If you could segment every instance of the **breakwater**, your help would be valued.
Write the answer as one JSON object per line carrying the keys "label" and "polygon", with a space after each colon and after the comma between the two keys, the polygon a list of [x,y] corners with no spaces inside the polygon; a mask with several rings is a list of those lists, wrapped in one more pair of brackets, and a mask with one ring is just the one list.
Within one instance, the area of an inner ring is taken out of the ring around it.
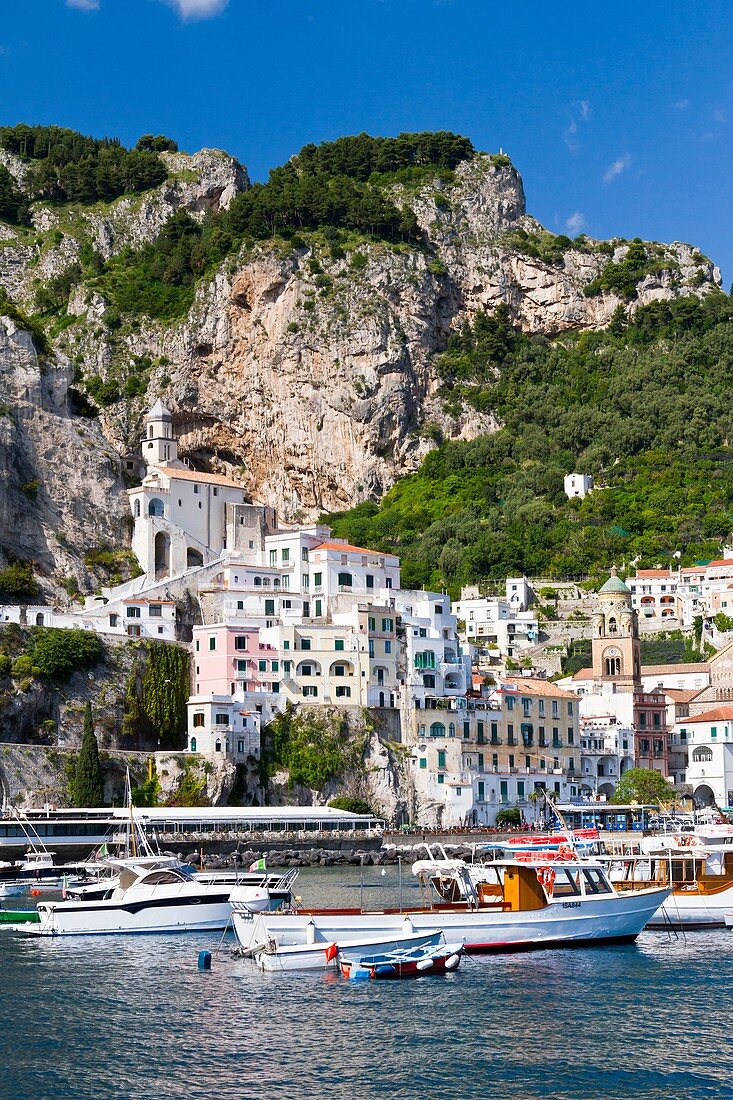
{"label": "breakwater", "polygon": [[[421,843],[382,847],[381,842],[377,837],[370,841],[362,841],[356,844],[345,839],[328,844],[324,841],[308,846],[280,843],[269,845],[265,840],[256,845],[222,845],[219,850],[212,850],[210,845],[202,845],[207,868],[214,869],[246,868],[264,856],[268,868],[354,866],[395,866],[401,864],[410,865],[417,860],[426,857],[425,845]],[[444,845],[448,857],[471,859],[472,851],[468,845]],[[193,844],[185,851],[178,851],[179,857],[189,859],[199,851]],[[220,850],[228,846],[228,851]]]}

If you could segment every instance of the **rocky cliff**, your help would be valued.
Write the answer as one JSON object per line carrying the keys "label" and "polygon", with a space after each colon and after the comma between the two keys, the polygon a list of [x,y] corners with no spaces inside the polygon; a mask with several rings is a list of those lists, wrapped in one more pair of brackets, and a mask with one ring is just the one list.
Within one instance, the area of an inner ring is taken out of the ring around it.
{"label": "rocky cliff", "polygon": [[[337,250],[316,230],[287,240],[249,241],[200,279],[188,315],[166,324],[143,316],[118,316],[83,267],[91,254],[97,263],[153,241],[172,215],[183,210],[199,221],[227,207],[249,184],[245,168],[223,153],[205,150],[195,155],[163,154],[171,175],[159,188],[102,206],[32,206],[32,227],[0,226],[0,284],[20,307],[33,313],[43,287],[52,286],[62,303],[44,319],[54,351],[39,364],[30,338],[10,319],[0,326],[1,446],[0,527],[3,551],[38,560],[47,576],[73,575],[88,585],[82,551],[101,542],[123,545],[125,505],[120,459],[135,449],[144,410],[159,395],[172,405],[182,453],[196,466],[224,470],[242,480],[254,498],[276,505],[285,520],[302,520],[377,496],[419,462],[437,434],[468,439],[497,425],[469,408],[459,415],[444,411],[433,362],[451,333],[477,312],[504,303],[524,330],[551,334],[606,325],[620,303],[632,310],[657,299],[707,293],[721,281],[716,268],[696,250],[682,243],[645,245],[648,266],[638,274],[632,298],[595,285],[609,265],[624,263],[630,242],[556,238],[527,215],[521,178],[505,156],[474,155],[449,174],[416,184],[393,183],[388,193],[396,206],[414,213],[420,236],[404,243],[379,241],[352,232]],[[106,402],[69,400],[70,387],[83,394],[88,380],[115,381],[120,393]],[[18,158],[3,152],[2,162],[22,189],[26,167]],[[100,403],[99,417],[75,415],[74,408],[89,412]]]}

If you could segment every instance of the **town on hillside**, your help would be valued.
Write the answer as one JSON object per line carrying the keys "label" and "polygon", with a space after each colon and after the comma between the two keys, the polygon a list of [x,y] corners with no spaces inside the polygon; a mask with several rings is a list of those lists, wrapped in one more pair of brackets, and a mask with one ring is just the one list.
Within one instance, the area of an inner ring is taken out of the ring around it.
{"label": "town on hillside", "polygon": [[[403,746],[420,808],[420,825],[491,826],[512,808],[525,823],[539,817],[545,791],[556,803],[577,806],[609,801],[624,773],[633,768],[653,769],[699,806],[733,804],[733,554],[690,568],[629,569],[625,582],[613,567],[598,593],[552,578],[509,577],[501,589],[465,588],[454,603],[446,593],[401,588],[399,557],[338,540],[324,524],[281,527],[274,509],[251,502],[241,485],[225,476],[197,471],[179,457],[171,412],[159,399],[148,412],[141,456],[127,462],[140,484],[128,490],[133,525],[132,546],[142,574],[86,599],[82,610],[60,612],[49,606],[0,606],[0,622],[96,631],[108,640],[151,639],[188,647],[193,665],[186,734],[186,752],[240,763],[259,757],[261,730],[287,707],[367,708],[377,716],[384,737]],[[678,663],[643,663],[644,643],[674,633],[695,638],[701,660]],[[574,473],[566,478],[565,494],[579,497],[593,490],[592,478]],[[197,622],[191,628],[179,613],[184,599],[194,602]]]}

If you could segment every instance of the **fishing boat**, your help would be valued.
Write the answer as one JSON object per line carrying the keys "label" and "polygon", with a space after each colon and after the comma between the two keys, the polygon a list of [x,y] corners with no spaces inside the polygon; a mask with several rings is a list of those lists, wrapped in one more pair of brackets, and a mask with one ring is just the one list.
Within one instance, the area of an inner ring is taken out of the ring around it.
{"label": "fishing boat", "polygon": [[563,859],[552,859],[553,853],[528,853],[525,859],[503,859],[482,865],[470,865],[461,860],[427,859],[413,865],[423,896],[420,907],[376,910],[311,908],[254,914],[235,907],[231,918],[240,944],[246,951],[261,948],[270,938],[283,945],[306,935],[306,926],[312,921],[317,936],[325,942],[347,943],[362,936],[387,937],[409,929],[418,933],[439,929],[449,942],[463,942],[467,952],[505,951],[606,942],[633,941],[670,893],[670,886],[653,886],[629,892],[616,890],[600,861],[563,853]]}
{"label": "fishing boat", "polygon": [[314,922],[308,922],[305,926],[285,935],[281,941],[271,936],[251,953],[255,963],[265,972],[336,969],[344,952],[359,956],[369,954],[437,945],[442,939],[442,933],[438,929],[417,934],[409,929],[392,932],[385,936],[362,935],[341,942],[329,941],[323,938]]}
{"label": "fishing boat", "polygon": [[462,943],[447,944],[443,943],[409,947],[361,956],[345,954],[342,948],[339,953],[339,964],[342,975],[349,980],[388,979],[411,978],[449,973],[458,969],[464,948]]}
{"label": "fishing boat", "polygon": [[610,855],[606,863],[616,890],[629,892],[656,886],[665,886],[671,892],[650,919],[648,927],[705,928],[724,925],[726,915],[733,907],[733,849],[722,834],[719,839],[690,833],[673,836],[646,838],[641,850],[634,854]]}

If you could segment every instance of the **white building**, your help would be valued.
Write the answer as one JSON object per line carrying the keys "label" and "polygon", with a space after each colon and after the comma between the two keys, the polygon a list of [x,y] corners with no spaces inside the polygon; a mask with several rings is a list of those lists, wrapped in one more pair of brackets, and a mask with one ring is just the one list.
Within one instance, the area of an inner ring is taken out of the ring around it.
{"label": "white building", "polygon": [[526,578],[509,578],[506,583],[506,596],[482,596],[477,588],[471,586],[462,588],[460,599],[454,603],[453,610],[461,625],[461,639],[476,646],[480,649],[495,650],[501,658],[513,657],[521,650],[537,644],[539,633],[539,623],[536,615],[529,607],[534,595]]}
{"label": "white building", "polygon": [[696,803],[700,805],[709,805],[714,802],[722,809],[733,807],[733,706],[722,706],[686,718],[680,721],[680,735],[688,747],[687,783],[691,785]]}
{"label": "white building", "polygon": [[678,615],[677,593],[679,582],[679,574],[671,569],[637,569],[635,577],[630,577],[627,582],[631,595],[632,606],[642,620],[659,620],[676,619]]}
{"label": "white building", "polygon": [[457,632],[457,619],[451,610],[451,602],[448,595],[418,590],[399,590],[394,593],[394,603],[399,622],[404,654],[401,679],[403,708],[434,708],[440,700],[447,698],[465,699],[467,688],[471,681],[470,656],[462,653]]}
{"label": "white building", "polygon": [[569,499],[576,498],[583,499],[587,494],[591,492],[594,486],[594,480],[592,476],[587,474],[573,473],[564,476],[564,492]]}
{"label": "white building", "polygon": [[238,763],[243,762],[250,756],[258,757],[260,752],[260,716],[246,709],[240,701],[228,695],[193,695],[188,702],[188,739],[187,748],[190,753],[201,753],[209,755],[223,755]]}
{"label": "white building", "polygon": [[580,731],[584,792],[594,798],[607,799],[611,797],[622,774],[629,768],[634,768],[635,752],[635,736],[633,726],[628,721],[620,723],[614,713],[600,714],[592,716],[586,715],[581,720]]}

